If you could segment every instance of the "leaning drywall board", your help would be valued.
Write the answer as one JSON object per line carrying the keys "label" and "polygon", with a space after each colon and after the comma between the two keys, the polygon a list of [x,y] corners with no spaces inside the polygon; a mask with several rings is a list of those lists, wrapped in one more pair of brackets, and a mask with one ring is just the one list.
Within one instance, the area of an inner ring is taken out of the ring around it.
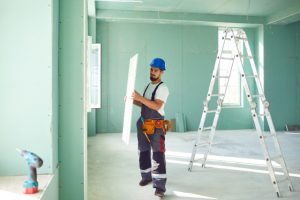
{"label": "leaning drywall board", "polygon": [[132,116],[133,100],[131,97],[134,90],[135,85],[136,73],[137,64],[138,58],[138,54],[136,54],[130,59],[129,68],[128,77],[126,94],[126,98],[124,114],[123,128],[122,139],[125,144],[129,144],[130,139],[131,127]]}

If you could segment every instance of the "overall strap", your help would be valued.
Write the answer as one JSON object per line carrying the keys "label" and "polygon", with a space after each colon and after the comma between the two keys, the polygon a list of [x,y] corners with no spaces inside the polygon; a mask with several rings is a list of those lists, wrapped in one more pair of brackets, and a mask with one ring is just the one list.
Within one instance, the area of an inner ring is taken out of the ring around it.
{"label": "overall strap", "polygon": [[[163,82],[160,82],[156,87],[153,92],[152,94],[151,101],[154,101],[155,99],[155,95],[158,88]],[[149,86],[149,85],[148,84],[148,86]]]}
{"label": "overall strap", "polygon": [[150,82],[145,89],[143,94],[143,98],[144,97],[147,90],[150,84]]}

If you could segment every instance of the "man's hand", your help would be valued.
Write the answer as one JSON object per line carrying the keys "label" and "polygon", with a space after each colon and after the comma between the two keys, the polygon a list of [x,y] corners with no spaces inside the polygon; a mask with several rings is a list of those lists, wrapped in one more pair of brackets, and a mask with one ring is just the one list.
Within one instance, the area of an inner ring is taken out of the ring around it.
{"label": "man's hand", "polygon": [[[134,91],[131,96],[131,97],[133,100],[133,104],[134,104],[140,107],[142,106],[141,99],[142,98],[144,98],[136,91]],[[139,99],[139,101],[137,100],[135,99]]]}
{"label": "man's hand", "polygon": [[142,102],[143,98],[136,90],[132,93],[132,96],[133,100],[138,102]]}
{"label": "man's hand", "polygon": [[149,100],[142,96],[136,91],[135,90],[132,94],[132,97],[134,101],[135,106],[136,105],[141,106],[142,104],[154,110],[158,111],[162,106],[164,102],[158,99],[157,99],[153,101]]}

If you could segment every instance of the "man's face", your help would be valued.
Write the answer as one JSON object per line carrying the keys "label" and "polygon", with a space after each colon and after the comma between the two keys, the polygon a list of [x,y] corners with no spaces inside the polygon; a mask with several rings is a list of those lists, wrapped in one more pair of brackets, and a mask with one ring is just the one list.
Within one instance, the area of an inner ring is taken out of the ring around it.
{"label": "man's face", "polygon": [[159,79],[160,79],[161,75],[163,72],[164,71],[162,71],[158,68],[151,67],[150,70],[150,79],[151,81],[155,81]]}

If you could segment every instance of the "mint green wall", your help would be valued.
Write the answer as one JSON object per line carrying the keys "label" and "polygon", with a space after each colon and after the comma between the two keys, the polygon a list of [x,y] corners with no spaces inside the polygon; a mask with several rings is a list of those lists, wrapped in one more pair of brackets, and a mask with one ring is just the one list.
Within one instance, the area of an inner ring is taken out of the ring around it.
{"label": "mint green wall", "polygon": [[265,26],[264,30],[265,62],[265,92],[270,104],[270,111],[272,115],[275,126],[277,130],[283,130],[286,123],[287,124],[300,124],[299,109],[299,67],[300,69],[299,60],[300,52],[299,54],[300,42],[299,37],[300,31],[299,29],[300,23],[283,26]]}
{"label": "mint green wall", "polygon": [[299,123],[300,117],[300,22],[294,25],[296,25],[296,32],[297,30],[296,37],[296,52],[297,62],[296,66],[297,82],[296,89],[297,87],[297,103],[296,110],[297,108],[297,113],[298,125],[300,122]]}
{"label": "mint green wall", "polygon": [[[58,104],[59,106],[58,99],[58,94],[59,90],[58,85],[58,44],[59,40],[58,36],[59,30],[58,31],[59,25],[59,0],[52,0],[53,20],[53,33],[52,38],[53,36],[52,43],[53,64],[52,79],[52,88],[53,108],[53,115],[52,128],[54,133],[58,133]],[[52,136],[53,160],[53,169],[57,171],[58,157],[58,134],[53,134]]]}
{"label": "mint green wall", "polygon": [[[95,136],[96,134],[96,110],[94,109],[92,109],[91,112],[88,113],[88,136]],[[92,42],[95,43],[96,43],[96,21],[95,17],[91,17],[93,16],[89,17],[88,18],[88,35],[91,36],[92,36]]]}
{"label": "mint green wall", "polygon": [[[120,132],[122,128],[124,105],[123,99],[125,94],[129,60],[132,55],[139,52],[139,58],[136,85],[136,89],[141,92],[149,80],[149,64],[152,58],[159,56],[165,58],[167,65],[167,70],[163,78],[170,90],[170,94],[166,108],[166,118],[175,118],[176,113],[182,113],[186,116],[187,126],[187,130],[196,130],[198,127],[203,107],[202,103],[207,93],[208,88],[217,52],[217,27],[184,25],[127,23],[98,21],[97,26],[97,41],[102,44],[102,108],[97,110],[97,132]],[[219,123],[219,129],[231,129],[252,128],[252,121],[248,104],[245,99],[245,108],[223,109]],[[256,38],[255,29],[248,29],[247,32],[251,42],[251,46],[254,47]],[[135,108],[133,114],[134,121],[138,118],[140,110]],[[133,122],[132,127],[135,131],[135,123]]]}
{"label": "mint green wall", "polygon": [[52,90],[53,86],[58,85],[53,76],[57,70],[57,57],[55,54],[55,45],[53,46],[58,37],[53,35],[55,29],[51,23],[57,16],[53,18],[52,0],[38,1],[30,0],[26,1],[10,0],[10,1],[0,1],[0,42],[1,46],[0,51],[1,56],[0,63],[0,89],[1,93],[0,108],[0,139],[1,143],[0,148],[0,158],[1,162],[0,169],[0,175],[24,175],[28,173],[28,167],[24,159],[19,156],[15,149],[16,147],[26,149],[34,152],[42,157],[44,161],[44,166],[37,171],[40,173],[53,173],[57,158],[55,148],[57,133],[57,114],[55,106],[57,105],[57,88]]}
{"label": "mint green wall", "polygon": [[84,71],[85,67],[84,49],[86,38],[87,26],[86,5],[84,0],[60,0],[59,3],[59,62],[59,135],[59,185],[60,190],[59,193],[59,200],[83,200],[87,194],[85,194],[86,184],[86,139],[87,135],[86,126],[86,114],[84,108],[85,99],[84,92]]}
{"label": "mint green wall", "polygon": [[44,195],[42,199],[45,200],[59,200],[59,185],[58,180],[59,180],[58,157],[58,108],[59,104],[58,99],[59,88],[58,87],[58,60],[59,32],[58,27],[59,29],[59,0],[52,0],[52,28],[53,26],[52,33],[52,52],[53,58],[52,56],[53,61],[52,66],[52,107],[53,105],[52,114],[52,133],[53,131],[52,138],[52,173],[54,177],[47,188]]}

